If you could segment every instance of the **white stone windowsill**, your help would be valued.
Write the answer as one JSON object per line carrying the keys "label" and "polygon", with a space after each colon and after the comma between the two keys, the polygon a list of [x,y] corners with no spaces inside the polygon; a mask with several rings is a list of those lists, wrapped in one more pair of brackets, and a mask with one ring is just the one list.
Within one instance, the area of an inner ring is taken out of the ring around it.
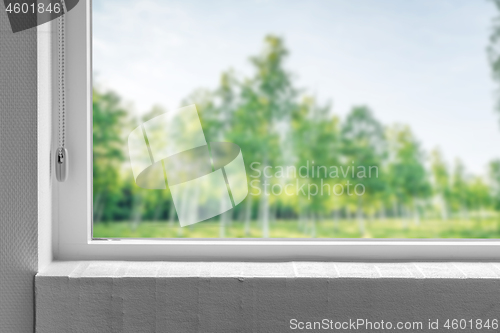
{"label": "white stone windowsill", "polygon": [[356,318],[375,320],[415,322],[437,320],[443,324],[450,318],[498,318],[498,307],[500,296],[500,263],[433,262],[399,263],[311,262],[141,262],[116,261],[71,261],[55,262],[36,276],[35,284],[37,333],[72,332],[132,333],[145,332],[177,332],[181,333],[218,332],[291,332],[290,319],[295,318],[302,321],[320,320],[324,318],[340,321]]}
{"label": "white stone windowsill", "polygon": [[390,278],[417,279],[500,279],[500,263],[437,262],[371,263],[325,262],[274,262],[270,263],[258,262],[142,262],[117,261],[56,261],[37,274],[37,278],[50,277],[91,278],[125,278],[129,277],[160,278],[179,278],[183,277],[194,278],[324,278],[377,278],[381,279]]}

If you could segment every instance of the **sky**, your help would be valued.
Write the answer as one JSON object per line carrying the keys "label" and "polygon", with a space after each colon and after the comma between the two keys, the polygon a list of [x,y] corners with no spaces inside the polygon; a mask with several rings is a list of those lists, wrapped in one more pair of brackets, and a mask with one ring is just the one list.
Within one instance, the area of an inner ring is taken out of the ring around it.
{"label": "sky", "polygon": [[140,115],[158,104],[172,110],[180,107],[182,100],[197,88],[214,88],[218,85],[221,73],[231,68],[244,75],[252,73],[248,58],[260,52],[265,35],[273,34],[283,37],[290,53],[285,67],[294,74],[296,86],[304,88],[321,103],[332,102],[334,113],[343,118],[354,105],[368,105],[383,124],[408,124],[427,152],[439,147],[451,167],[455,158],[461,158],[470,173],[485,174],[487,162],[500,157],[500,114],[494,112],[495,85],[491,78],[486,52],[492,19],[496,14],[493,4],[486,0],[425,0],[413,1],[391,0],[242,0],[238,1],[152,0],[93,0],[93,48],[94,80],[99,86],[116,90]]}

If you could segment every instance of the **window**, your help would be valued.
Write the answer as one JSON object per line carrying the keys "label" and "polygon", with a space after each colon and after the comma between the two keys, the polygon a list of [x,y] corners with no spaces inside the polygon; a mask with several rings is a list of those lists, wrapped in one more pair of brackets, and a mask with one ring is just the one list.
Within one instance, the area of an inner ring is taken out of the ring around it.
{"label": "window", "polygon": [[[121,258],[126,252],[129,258],[325,258],[379,258],[418,259],[457,256],[463,258],[492,257],[497,241],[475,239],[498,238],[498,211],[495,205],[495,177],[485,178],[488,163],[493,177],[499,155],[492,142],[500,137],[496,126],[486,54],[482,57],[494,9],[485,3],[467,9],[435,6],[432,16],[422,16],[432,4],[383,5],[315,2],[290,4],[242,2],[220,6],[206,3],[154,1],[147,3],[93,1],[93,39],[91,35],[89,2],[67,15],[69,103],[77,113],[68,117],[71,179],[59,185],[59,244],[65,257]],[[217,194],[213,205],[200,184],[190,189],[187,183],[217,174],[219,178],[207,187]],[[233,162],[241,157],[246,176],[242,178]],[[205,202],[219,211],[201,214]],[[174,128],[181,129],[175,138],[164,139]],[[473,22],[461,19],[469,14],[479,18]],[[454,156],[462,156],[463,162],[452,162]],[[166,147],[180,137],[177,147]],[[241,193],[242,183],[247,185],[248,193]],[[176,194],[172,187],[185,186]]]}

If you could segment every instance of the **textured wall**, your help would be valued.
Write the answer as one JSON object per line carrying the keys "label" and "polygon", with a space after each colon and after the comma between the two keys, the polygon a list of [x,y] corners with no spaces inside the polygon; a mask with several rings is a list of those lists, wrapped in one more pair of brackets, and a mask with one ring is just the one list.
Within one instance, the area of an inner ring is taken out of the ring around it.
{"label": "textured wall", "polygon": [[[375,321],[420,321],[427,325],[429,319],[441,321],[440,332],[447,331],[442,326],[446,319],[500,319],[500,264],[436,263],[367,264],[359,263],[198,263],[163,262],[61,262],[38,274],[36,280],[37,318],[37,333],[78,332],[120,333],[163,332],[174,333],[197,332],[201,333],[270,332],[290,332],[290,320],[311,321],[327,318],[337,321],[364,319]],[[384,330],[369,330],[361,329],[357,332],[381,332]],[[406,332],[430,332],[425,329]]]}
{"label": "textured wall", "polygon": [[33,332],[34,318],[33,288],[34,278],[37,268],[37,30],[33,29],[13,34],[2,1],[0,5],[0,332],[5,333],[16,332],[14,333]]}

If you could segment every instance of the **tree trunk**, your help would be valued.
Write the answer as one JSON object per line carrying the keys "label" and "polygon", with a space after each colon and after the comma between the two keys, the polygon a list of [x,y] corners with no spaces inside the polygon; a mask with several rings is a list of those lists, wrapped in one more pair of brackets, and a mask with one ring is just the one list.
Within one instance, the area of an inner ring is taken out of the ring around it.
{"label": "tree trunk", "polygon": [[410,216],[409,210],[407,206],[403,203],[399,205],[401,206],[400,207],[401,220],[402,228],[404,229],[408,229]]}
{"label": "tree trunk", "polygon": [[244,232],[245,236],[247,236],[247,238],[250,234],[251,221],[252,205],[252,197],[249,195],[246,199],[245,217]]}
{"label": "tree trunk", "polygon": [[461,213],[461,217],[462,219],[467,221],[469,220],[468,211],[466,205],[465,206],[462,202],[461,206],[461,210],[460,208]]}
{"label": "tree trunk", "polygon": [[414,225],[418,226],[419,224],[420,226],[420,217],[419,212],[417,208],[415,208],[414,211]]}
{"label": "tree trunk", "polygon": [[265,238],[269,238],[269,199],[267,195],[263,194],[262,207],[262,237]]}
{"label": "tree trunk", "polygon": [[106,203],[102,202],[97,213],[96,219],[93,221],[97,223],[101,221],[102,219],[103,214],[104,212],[105,204]]}
{"label": "tree trunk", "polygon": [[134,199],[134,206],[132,216],[133,216],[132,221],[132,230],[136,230],[142,219],[142,215],[143,201],[141,196],[135,196]]}
{"label": "tree trunk", "polygon": [[226,226],[228,230],[231,230],[233,222],[234,215],[233,217],[233,215],[234,211],[235,210],[231,209],[230,210],[226,212],[227,216]]}
{"label": "tree trunk", "polygon": [[[266,195],[266,194],[263,189],[262,194],[262,199],[261,203],[262,207],[262,237],[264,238],[268,238],[269,236],[269,217],[270,213],[269,200],[269,195]],[[264,156],[263,163],[264,168],[268,166],[268,160],[267,156]],[[262,173],[261,178],[261,184],[264,184],[266,180],[264,174],[265,173]]]}
{"label": "tree trunk", "polygon": [[94,222],[98,223],[101,222],[105,207],[105,200],[103,199],[104,200],[99,200],[101,201],[99,207],[97,211],[96,217],[94,221]]}
{"label": "tree trunk", "polygon": [[339,216],[339,210],[337,209],[333,211],[335,212],[333,214],[334,222],[334,231],[337,232],[338,232]]}
{"label": "tree trunk", "polygon": [[277,206],[275,203],[274,205],[270,207],[270,214],[269,221],[272,226],[276,221],[277,210]]}
{"label": "tree trunk", "polygon": [[161,213],[162,213],[163,203],[163,202],[160,197],[159,201],[156,206],[155,211],[153,218],[153,221],[158,221]]}
{"label": "tree trunk", "polygon": [[[394,217],[393,217],[396,222],[399,217],[400,219],[400,212],[398,200],[395,197],[393,200],[393,213]],[[401,219],[401,224],[404,229],[404,224],[402,218]]]}
{"label": "tree trunk", "polygon": [[386,213],[384,204],[382,202],[380,212],[380,218],[381,220],[385,220],[386,218]]}
{"label": "tree trunk", "polygon": [[402,221],[403,229],[408,229],[409,221],[409,212],[408,208],[404,205],[401,206],[402,216]]}
{"label": "tree trunk", "polygon": [[264,215],[264,197],[265,195],[263,190],[259,199],[257,217],[257,226],[258,228],[262,228]]}
{"label": "tree trunk", "polygon": [[299,206],[298,224],[298,230],[302,232],[304,229],[305,220],[304,217],[304,213],[303,208]]}
{"label": "tree trunk", "polygon": [[229,212],[225,212],[221,214],[219,220],[220,218],[219,229],[219,237],[221,238],[225,238],[226,236],[226,231],[227,217],[227,213]]}
{"label": "tree trunk", "polygon": [[420,223],[420,217],[418,209],[417,200],[415,197],[413,200],[414,219],[414,225],[417,225],[417,227]]}
{"label": "tree trunk", "polygon": [[315,238],[316,236],[316,215],[313,213],[311,213],[310,218],[311,230],[310,232],[311,238]]}
{"label": "tree trunk", "polygon": [[232,228],[233,218],[233,213],[234,211],[232,209],[224,213],[227,213],[226,228],[230,230]]}
{"label": "tree trunk", "polygon": [[441,216],[443,221],[447,221],[448,219],[448,210],[447,203],[443,195],[442,197],[442,205]]}
{"label": "tree trunk", "polygon": [[99,222],[102,216],[103,211],[101,205],[102,205],[101,201],[102,197],[102,192],[101,192],[96,195],[96,199],[94,201],[93,209],[94,207],[93,216],[94,217],[93,222],[95,223]]}
{"label": "tree trunk", "polygon": [[176,213],[175,206],[172,198],[170,202],[169,217],[169,227],[172,228],[173,228],[174,224],[175,214]]}
{"label": "tree trunk", "polygon": [[358,200],[357,215],[358,225],[361,236],[362,238],[365,234],[365,230],[364,219],[362,211],[362,201],[361,196],[357,198],[359,199]]}
{"label": "tree trunk", "polygon": [[325,222],[325,217],[323,213],[319,213],[321,214],[318,214],[318,222],[320,226],[323,226],[324,220]]}

